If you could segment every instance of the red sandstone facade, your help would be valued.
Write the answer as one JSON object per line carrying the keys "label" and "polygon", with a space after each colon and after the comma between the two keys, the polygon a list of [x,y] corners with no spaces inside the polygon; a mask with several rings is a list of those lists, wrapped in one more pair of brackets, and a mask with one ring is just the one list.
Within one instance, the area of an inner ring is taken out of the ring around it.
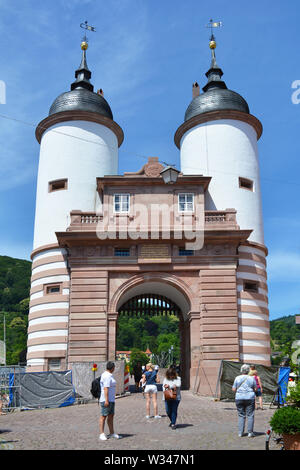
{"label": "red sandstone facade", "polygon": [[[31,319],[65,314],[68,321],[48,324],[48,338],[43,338],[44,343],[54,344],[64,342],[67,347],[61,350],[45,351],[44,358],[60,357],[62,369],[71,368],[73,363],[114,360],[116,353],[116,332],[119,310],[124,302],[138,294],[149,293],[163,295],[173,301],[180,309],[180,325],[182,372],[185,386],[202,394],[214,395],[221,359],[269,364],[270,345],[267,299],[265,259],[267,252],[265,247],[247,241],[252,230],[240,230],[236,220],[236,211],[231,208],[221,211],[205,211],[204,195],[211,178],[198,175],[189,176],[180,174],[176,183],[167,186],[160,175],[162,166],[152,157],[140,172],[97,178],[97,186],[103,205],[97,213],[85,213],[74,210],[71,214],[71,222],[66,232],[57,233],[58,246],[65,249],[65,255],[49,256],[33,263],[33,268],[48,262],[47,276],[69,273],[70,281],[62,283],[50,294],[31,302],[31,306],[49,302],[49,295],[52,303],[69,302],[69,308],[62,312],[62,308],[29,314]],[[185,217],[191,233],[204,233],[203,245],[191,251],[181,252],[191,240],[182,229]],[[114,194],[130,194],[130,206],[128,211],[121,214],[114,211]],[[178,194],[193,194],[194,208],[187,214],[178,211]],[[141,216],[141,208],[153,206],[169,208],[168,223],[166,227],[166,215],[152,214],[148,211]],[[51,330],[66,327],[69,334],[63,338],[51,335]],[[51,264],[65,259],[67,267],[51,270]],[[47,328],[45,324],[29,327],[28,333]],[[116,256],[116,250],[129,250],[126,256]],[[30,339],[27,346],[37,345],[40,340]],[[40,357],[40,353],[31,352],[27,358]],[[251,289],[253,274],[259,279]],[[31,280],[37,280],[42,274],[36,273]],[[39,286],[32,289],[31,294],[39,290]],[[253,341],[259,340],[259,345],[252,346]],[[253,300],[259,301],[255,306],[251,305]],[[248,275],[250,285],[245,284]],[[64,294],[64,289],[68,289],[69,294]],[[50,247],[41,247],[41,251]]]}

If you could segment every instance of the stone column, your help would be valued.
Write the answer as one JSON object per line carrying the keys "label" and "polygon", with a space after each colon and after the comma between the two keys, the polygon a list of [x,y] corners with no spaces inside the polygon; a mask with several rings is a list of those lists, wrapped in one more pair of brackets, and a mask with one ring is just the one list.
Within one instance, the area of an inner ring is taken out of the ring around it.
{"label": "stone column", "polygon": [[181,372],[182,388],[189,389],[190,383],[190,349],[189,345],[190,343],[190,339],[189,320],[180,319],[179,325],[180,343],[180,360]]}
{"label": "stone column", "polygon": [[201,356],[201,349],[200,326],[200,312],[189,312],[190,334],[190,390],[193,390],[197,376],[197,370],[198,372]]}
{"label": "stone column", "polygon": [[116,353],[116,337],[117,325],[118,313],[117,312],[108,314],[107,323],[107,359],[113,361],[115,361]]}

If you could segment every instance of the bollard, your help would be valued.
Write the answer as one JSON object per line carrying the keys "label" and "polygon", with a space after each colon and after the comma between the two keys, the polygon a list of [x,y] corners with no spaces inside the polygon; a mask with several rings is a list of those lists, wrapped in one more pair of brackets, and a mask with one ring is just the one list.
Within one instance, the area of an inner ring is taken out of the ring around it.
{"label": "bollard", "polygon": [[126,364],[124,370],[124,392],[130,391],[129,390],[129,366],[130,365]]}

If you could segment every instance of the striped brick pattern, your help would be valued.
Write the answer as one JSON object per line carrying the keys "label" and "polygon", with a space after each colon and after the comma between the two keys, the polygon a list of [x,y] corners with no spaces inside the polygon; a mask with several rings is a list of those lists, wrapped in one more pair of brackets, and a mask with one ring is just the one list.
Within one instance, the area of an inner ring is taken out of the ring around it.
{"label": "striped brick pattern", "polygon": [[237,337],[238,337],[238,320],[237,303],[236,280],[236,274],[235,269],[206,269],[200,271],[201,313],[201,333],[203,349],[203,359],[211,360],[214,359],[225,359],[238,358],[239,348]]}
{"label": "striped brick pattern", "polygon": [[201,383],[201,394],[208,395],[214,394],[221,359],[235,360],[239,358],[238,323],[237,295],[236,284],[236,272],[235,267],[225,268],[218,269],[214,268],[200,270],[201,315],[200,330],[202,349],[201,354],[203,371],[205,368],[205,373],[200,371],[199,383]]}
{"label": "striped brick pattern", "polygon": [[106,339],[107,322],[106,318],[108,295],[108,272],[90,269],[86,270],[73,268],[71,278],[70,314],[69,321],[69,331],[68,360],[69,364],[76,362],[94,362],[106,360],[107,338]]}
{"label": "striped brick pattern", "polygon": [[[48,366],[47,362],[49,358],[60,358],[62,361],[62,368],[65,367],[68,331],[69,297],[70,280],[65,258],[65,250],[57,247],[38,251],[33,257],[31,282],[27,348],[27,370],[33,372],[47,370]],[[61,287],[61,292],[56,294],[47,294],[44,287],[48,284],[59,284]]]}
{"label": "striped brick pattern", "polygon": [[[237,285],[238,299],[239,321],[239,336],[241,360],[248,363],[258,363],[270,365],[270,356],[271,352],[270,347],[269,317],[267,279],[266,266],[266,257],[264,249],[250,244],[239,247],[239,265],[237,271]],[[244,281],[257,281],[258,293],[244,291]]]}

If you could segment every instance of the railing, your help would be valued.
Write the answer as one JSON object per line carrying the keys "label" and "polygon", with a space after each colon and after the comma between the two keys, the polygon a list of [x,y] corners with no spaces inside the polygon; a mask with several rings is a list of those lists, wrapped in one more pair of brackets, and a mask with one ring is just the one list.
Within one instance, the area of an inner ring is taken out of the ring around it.
{"label": "railing", "polygon": [[222,224],[227,223],[236,224],[236,210],[234,209],[227,209],[224,211],[205,211],[205,223],[208,224]]}
{"label": "railing", "polygon": [[[218,229],[238,229],[236,218],[236,209],[227,209],[223,211],[211,210],[205,212],[205,230]],[[71,223],[68,229],[69,231],[96,230],[96,225],[104,221],[103,214],[97,214],[93,212],[71,211]],[[123,215],[120,217],[127,217],[130,221],[135,220],[133,216],[128,214]],[[112,214],[108,218],[110,222],[120,215]]]}

